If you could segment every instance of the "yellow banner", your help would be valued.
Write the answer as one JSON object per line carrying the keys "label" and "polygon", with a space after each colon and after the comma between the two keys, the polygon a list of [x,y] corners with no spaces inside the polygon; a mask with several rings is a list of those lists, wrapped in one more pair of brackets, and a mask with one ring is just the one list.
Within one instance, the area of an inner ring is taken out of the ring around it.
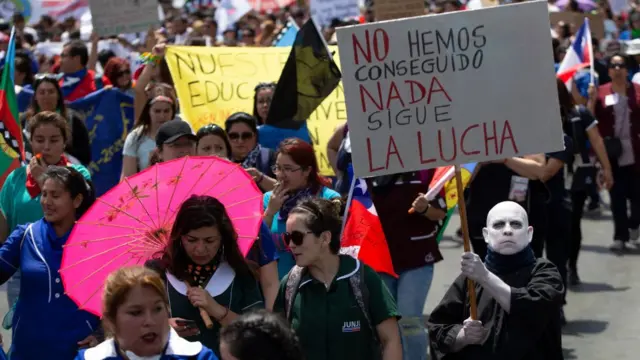
{"label": "yellow banner", "polygon": [[[209,123],[223,124],[227,117],[237,111],[253,113],[254,87],[261,82],[277,81],[290,53],[290,47],[239,48],[235,47],[200,47],[170,46],[167,52],[166,59],[173,78],[179,99],[181,112],[184,118],[191,123],[195,130]],[[347,117],[342,82],[338,87],[316,110],[308,120],[308,127],[318,161],[321,173],[326,176],[333,176],[326,153],[326,146],[336,127],[345,121]],[[332,51],[336,51],[335,60],[338,65],[337,47],[332,47]]]}

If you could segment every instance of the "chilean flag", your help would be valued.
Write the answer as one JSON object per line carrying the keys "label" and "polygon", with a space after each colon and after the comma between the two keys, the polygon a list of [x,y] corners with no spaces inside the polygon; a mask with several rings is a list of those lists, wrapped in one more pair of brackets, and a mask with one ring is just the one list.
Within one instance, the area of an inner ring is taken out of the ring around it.
{"label": "chilean flag", "polygon": [[[590,28],[589,25],[589,19],[585,18],[583,25],[579,29],[571,46],[568,50],[558,69],[556,76],[565,83],[568,89],[571,90],[572,80],[576,72],[585,67],[591,67],[591,71],[594,72],[593,63],[593,52]],[[592,82],[594,78],[594,74],[592,72]]]}
{"label": "chilean flag", "polygon": [[393,269],[393,265],[384,232],[374,205],[368,191],[366,181],[355,177],[352,182],[351,189],[347,203],[347,209],[341,241],[341,253],[350,255],[360,260],[372,268],[377,272],[389,274],[397,278],[398,276]]}

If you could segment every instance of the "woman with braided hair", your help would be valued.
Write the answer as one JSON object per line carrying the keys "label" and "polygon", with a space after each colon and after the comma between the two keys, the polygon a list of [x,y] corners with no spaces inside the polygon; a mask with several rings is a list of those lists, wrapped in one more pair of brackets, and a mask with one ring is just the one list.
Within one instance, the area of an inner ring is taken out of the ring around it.
{"label": "woman with braided hair", "polygon": [[222,330],[221,334],[220,349],[222,360],[303,360],[304,358],[298,338],[285,321],[279,316],[264,310],[244,314]]}

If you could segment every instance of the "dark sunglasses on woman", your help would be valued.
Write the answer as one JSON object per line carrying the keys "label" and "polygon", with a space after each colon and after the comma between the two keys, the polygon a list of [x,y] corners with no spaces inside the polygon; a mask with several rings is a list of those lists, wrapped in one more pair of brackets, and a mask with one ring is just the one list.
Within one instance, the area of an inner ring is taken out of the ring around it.
{"label": "dark sunglasses on woman", "polygon": [[276,87],[276,83],[274,82],[262,82],[258,84],[257,84],[254,90],[256,92],[262,89],[269,88],[274,88]]}
{"label": "dark sunglasses on woman", "polygon": [[305,236],[314,232],[309,231],[305,232],[296,231],[293,231],[291,232],[287,232],[283,233],[284,240],[286,245],[289,246],[291,242],[292,243],[297,246],[299,246],[303,244]]}
{"label": "dark sunglasses on woman", "polygon": [[623,63],[615,63],[613,62],[609,64],[609,68],[612,69],[620,69],[625,68],[625,64]]}
{"label": "dark sunglasses on woman", "polygon": [[240,133],[232,132],[233,133],[228,133],[228,136],[230,140],[236,140],[240,139],[244,140],[248,140],[252,138],[253,138],[254,134],[251,132],[244,132]]}
{"label": "dark sunglasses on woman", "polygon": [[45,79],[49,80],[58,81],[61,77],[61,75],[57,74],[45,73],[35,74],[34,78],[36,81],[40,81]]}

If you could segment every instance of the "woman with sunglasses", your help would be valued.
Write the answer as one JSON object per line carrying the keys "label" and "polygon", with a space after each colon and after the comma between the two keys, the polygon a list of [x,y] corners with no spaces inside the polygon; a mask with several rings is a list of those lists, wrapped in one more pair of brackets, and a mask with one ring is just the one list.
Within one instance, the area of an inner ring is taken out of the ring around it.
{"label": "woman with sunglasses", "polygon": [[[276,163],[273,170],[276,174],[278,182],[273,191],[267,192],[264,196],[264,222],[271,226],[272,234],[283,234],[286,230],[286,222],[290,212],[300,199],[308,197],[315,197],[332,200],[340,201],[340,194],[329,188],[330,181],[319,175],[317,160],[313,149],[311,145],[299,139],[288,139],[282,142],[278,150]],[[296,262],[284,243],[278,242],[277,246],[279,251],[278,270],[280,278],[287,274]]]}
{"label": "woman with sunglasses", "polygon": [[339,255],[341,223],[339,210],[333,202],[325,199],[311,198],[303,200],[291,209],[286,225],[285,241],[294,255],[296,266],[283,278],[274,309],[288,319],[299,338],[307,360],[339,360],[402,359],[402,348],[398,326],[399,314],[394,300],[378,274],[368,266],[348,255]]}
{"label": "woman with sunglasses", "polygon": [[273,189],[275,185],[275,177],[271,169],[275,162],[275,156],[273,151],[258,144],[258,130],[256,118],[247,113],[242,112],[238,112],[231,115],[225,122],[225,128],[231,144],[231,160],[242,165],[243,168],[252,175],[256,183],[262,191],[268,191]]}
{"label": "woman with sunglasses", "polygon": [[44,213],[44,217],[31,223],[24,223],[16,228],[0,248],[0,283],[4,283],[16,272],[21,271],[20,297],[16,305],[12,323],[12,339],[10,358],[15,360],[40,359],[64,360],[73,359],[81,348],[97,345],[100,331],[99,317],[78,308],[74,301],[66,295],[59,274],[62,257],[63,248],[71,233],[76,222],[92,204],[95,198],[91,184],[87,182],[82,174],[72,167],[51,166],[41,175],[40,214]]}
{"label": "woman with sunglasses", "polygon": [[104,75],[115,88],[131,96],[135,96],[134,87],[134,83],[132,77],[130,63],[125,59],[118,57],[111,57],[106,64],[104,68]]}
{"label": "woman with sunglasses", "polygon": [[[277,263],[278,255],[268,226],[263,222],[261,226],[258,241],[256,241],[247,256],[250,260],[258,264],[259,268],[258,272],[260,284],[265,301],[266,308],[271,310],[278,290],[279,282]],[[197,139],[197,155],[202,156],[216,156],[228,160],[231,156],[231,148],[224,129],[214,124],[209,124],[199,129],[196,135]]]}
{"label": "woman with sunglasses", "polygon": [[[31,118],[28,123],[26,129],[29,135],[33,150],[38,156],[32,157],[28,165],[20,167],[11,172],[5,181],[0,192],[0,206],[2,210],[1,217],[6,220],[6,227],[0,231],[0,240],[4,240],[17,226],[39,220],[44,215],[41,203],[43,180],[42,176],[50,166],[71,166],[79,172],[88,180],[90,179],[89,171],[82,165],[72,165],[64,154],[64,146],[68,143],[70,130],[67,120],[60,114],[43,110]],[[20,288],[20,272],[16,272],[15,276],[9,281],[7,293],[10,308],[16,303]]]}
{"label": "woman with sunglasses", "polygon": [[[212,196],[193,196],[183,202],[178,211],[170,234],[168,244],[159,255],[159,260],[152,260],[148,265],[165,277],[172,317],[170,323],[180,336],[190,341],[199,341],[219,355],[219,333],[221,328],[232,322],[238,315],[256,308],[264,308],[264,303],[253,271],[242,255],[237,242],[238,236],[223,204]],[[205,312],[214,325],[209,329],[204,323],[201,309]]]}
{"label": "woman with sunglasses", "polygon": [[56,112],[60,114],[69,124],[71,131],[68,141],[65,146],[65,150],[69,158],[75,163],[80,163],[86,166],[91,162],[91,149],[88,130],[83,120],[77,113],[66,107],[63,94],[58,82],[58,76],[51,74],[39,74],[35,76],[33,88],[34,94],[29,108],[19,117],[24,130],[25,148],[29,161],[31,156],[37,154],[32,148],[32,146],[26,124],[29,119],[40,112],[45,111]]}
{"label": "woman with sunglasses", "polygon": [[599,87],[596,91],[592,90],[588,107],[598,120],[598,128],[605,140],[605,146],[612,165],[613,185],[609,190],[614,226],[613,242],[610,249],[615,252],[624,251],[637,248],[640,243],[640,129],[637,125],[640,121],[640,85],[632,83],[629,79],[628,58],[622,54],[615,54],[609,59],[608,66],[609,75],[612,81]]}
{"label": "woman with sunglasses", "polygon": [[156,143],[155,138],[161,125],[174,119],[177,109],[175,104],[175,98],[163,95],[157,95],[149,100],[142,111],[141,115],[137,120],[132,131],[126,137],[123,149],[123,159],[122,178],[128,177],[141,171],[150,166],[150,155],[156,148]]}

